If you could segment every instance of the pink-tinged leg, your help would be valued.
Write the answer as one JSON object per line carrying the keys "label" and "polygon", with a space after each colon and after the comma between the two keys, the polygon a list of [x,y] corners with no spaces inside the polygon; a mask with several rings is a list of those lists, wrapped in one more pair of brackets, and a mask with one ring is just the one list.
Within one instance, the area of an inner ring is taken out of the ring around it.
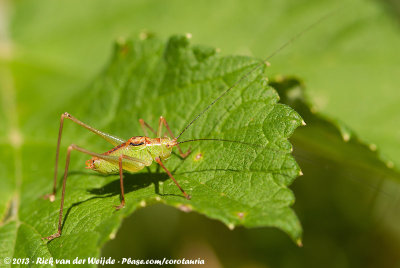
{"label": "pink-tinged leg", "polygon": [[[162,130],[162,125],[164,125],[167,129],[169,133],[171,138],[174,139],[176,139],[175,138],[167,122],[164,117],[160,116],[159,123],[158,136],[156,137],[160,137]],[[182,158],[186,158],[190,153],[191,151],[190,147],[185,154],[182,150],[179,145],[178,143],[177,145],[176,145],[180,153],[180,155]]]}
{"label": "pink-tinged leg", "polygon": [[167,168],[165,167],[160,158],[156,157],[158,158],[155,158],[155,161],[165,170],[168,175],[174,182],[181,191],[185,197],[186,199],[190,200],[191,198],[191,196],[186,193],[179,184]]}
{"label": "pink-tinged leg", "polygon": [[63,129],[64,119],[69,119],[75,123],[89,130],[97,135],[101,137],[115,146],[116,146],[124,142],[124,140],[106,133],[100,131],[82,122],[66,112],[61,115],[61,116],[58,136],[56,154],[56,158],[54,171],[53,188],[52,193],[50,194],[44,195],[43,198],[48,199],[52,202],[55,200],[56,189],[57,185],[57,180],[58,166],[60,146],[62,134]]}
{"label": "pink-tinged leg", "polygon": [[58,229],[57,233],[47,237],[42,238],[43,240],[47,240],[49,241],[61,236],[62,226],[63,207],[64,205],[65,195],[66,183],[67,179],[70,160],[71,151],[74,150],[102,159],[114,164],[119,164],[120,170],[120,179],[121,189],[122,201],[120,205],[121,206],[117,206],[118,209],[124,206],[125,202],[124,193],[123,183],[122,168],[122,162],[124,158],[128,163],[131,162],[146,164],[139,159],[123,155],[119,156],[114,156],[104,155],[92,152],[77,146],[72,144],[68,147],[64,175],[62,193],[59,214]]}
{"label": "pink-tinged leg", "polygon": [[147,128],[155,135],[157,134],[155,130],[148,124],[142,119],[139,119],[140,124],[143,131],[146,137],[148,137],[148,133],[146,128]]}

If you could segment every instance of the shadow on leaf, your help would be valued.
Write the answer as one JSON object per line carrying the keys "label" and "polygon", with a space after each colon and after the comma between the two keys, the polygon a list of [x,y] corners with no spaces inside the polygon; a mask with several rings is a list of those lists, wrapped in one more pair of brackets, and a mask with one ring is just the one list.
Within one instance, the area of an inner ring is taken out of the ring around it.
{"label": "shadow on leaf", "polygon": [[[125,194],[150,186],[153,183],[155,187],[155,194],[162,196],[175,196],[184,198],[184,196],[172,194],[164,194],[160,193],[159,187],[159,183],[165,181],[169,179],[168,175],[163,173],[134,173],[136,174],[124,173],[124,188]],[[94,188],[87,190],[91,194],[97,195],[82,201],[72,204],[68,209],[63,220],[62,229],[64,226],[65,222],[67,222],[69,214],[73,208],[91,200],[102,198],[106,198],[117,195],[120,195],[121,191],[119,178],[99,188]],[[99,174],[99,176],[105,176],[100,174]]]}

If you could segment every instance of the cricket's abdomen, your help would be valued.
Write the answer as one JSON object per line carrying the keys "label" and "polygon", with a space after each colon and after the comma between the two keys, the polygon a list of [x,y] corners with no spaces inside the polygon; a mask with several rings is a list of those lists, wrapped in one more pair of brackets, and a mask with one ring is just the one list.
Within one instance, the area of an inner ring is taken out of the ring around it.
{"label": "cricket's abdomen", "polygon": [[115,156],[111,159],[102,159],[98,157],[94,157],[86,162],[87,168],[91,169],[98,172],[105,174],[114,174],[119,172],[119,155],[125,155],[138,160],[139,161],[134,161],[123,158],[122,161],[122,166],[124,170],[132,172],[136,172],[142,169],[146,166],[151,166],[153,159],[152,155],[148,152],[146,144],[146,137],[131,137],[127,142],[123,143],[104,153],[101,155],[108,156]]}

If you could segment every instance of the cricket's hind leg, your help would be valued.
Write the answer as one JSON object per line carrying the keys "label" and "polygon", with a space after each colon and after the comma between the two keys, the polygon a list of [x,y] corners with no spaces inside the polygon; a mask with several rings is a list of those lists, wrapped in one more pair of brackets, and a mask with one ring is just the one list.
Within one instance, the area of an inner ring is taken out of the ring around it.
{"label": "cricket's hind leg", "polygon": [[147,123],[142,119],[139,119],[139,122],[144,133],[146,137],[148,137],[148,133],[146,127],[155,135],[157,135],[157,132]]}
{"label": "cricket's hind leg", "polygon": [[190,200],[191,198],[191,196],[186,193],[176,180],[171,173],[165,166],[162,162],[160,158],[158,157],[156,157],[155,160],[166,172],[168,175],[174,182],[181,191],[182,192],[186,199]]}
{"label": "cricket's hind leg", "polygon": [[66,112],[61,115],[61,116],[58,136],[56,154],[56,159],[55,163],[53,189],[51,194],[44,195],[43,198],[48,199],[52,202],[55,200],[55,196],[57,185],[57,179],[58,165],[60,146],[63,128],[64,120],[66,118],[83,127],[101,137],[113,145],[116,146],[124,142],[124,140],[106,133],[100,131],[82,122]]}
{"label": "cricket's hind leg", "polygon": [[66,162],[63,181],[61,201],[59,214],[58,229],[57,233],[47,237],[41,238],[44,240],[53,240],[53,239],[61,236],[62,226],[62,221],[63,211],[65,196],[66,183],[67,179],[70,160],[71,151],[74,150],[84,153],[109,162],[119,166],[119,170],[121,191],[121,203],[119,206],[115,206],[117,210],[121,208],[125,205],[124,189],[123,184],[123,164],[129,164],[133,165],[139,163],[144,165],[146,164],[142,160],[131,157],[124,155],[116,156],[104,155],[92,152],[77,146],[72,143],[68,148],[67,153]]}

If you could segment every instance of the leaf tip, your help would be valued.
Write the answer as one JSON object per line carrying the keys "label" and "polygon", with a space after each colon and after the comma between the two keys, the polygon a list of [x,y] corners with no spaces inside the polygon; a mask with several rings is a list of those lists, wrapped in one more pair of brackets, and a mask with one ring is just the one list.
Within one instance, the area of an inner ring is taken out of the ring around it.
{"label": "leaf tip", "polygon": [[302,171],[300,170],[298,174],[299,176],[303,176],[304,175]]}
{"label": "leaf tip", "polygon": [[116,234],[117,233],[113,232],[109,234],[109,238],[110,240],[114,240],[116,238]]}
{"label": "leaf tip", "polygon": [[117,45],[122,46],[126,45],[127,41],[125,37],[121,36],[117,38],[116,41]]}
{"label": "leaf tip", "polygon": [[9,138],[11,145],[15,148],[20,148],[22,146],[23,142],[23,137],[21,133],[17,128],[13,127],[13,129],[12,127],[9,134]]}
{"label": "leaf tip", "polygon": [[190,33],[186,33],[185,35],[187,39],[191,39],[192,38],[192,34]]}
{"label": "leaf tip", "polygon": [[130,49],[129,42],[125,37],[121,36],[117,38],[115,42],[115,47],[117,55],[121,55],[124,56],[128,53]]}
{"label": "leaf tip", "polygon": [[296,242],[296,243],[298,246],[299,247],[303,247],[302,240],[301,239],[297,239]]}
{"label": "leaf tip", "polygon": [[350,139],[350,134],[348,133],[342,133],[342,137],[345,142],[348,142]]}
{"label": "leaf tip", "polygon": [[392,161],[388,161],[387,163],[386,161],[386,166],[389,168],[394,168],[394,163]]}
{"label": "leaf tip", "polygon": [[142,32],[139,33],[139,38],[140,40],[144,40],[148,38],[148,36],[147,32],[142,31]]}
{"label": "leaf tip", "polygon": [[353,132],[343,123],[338,120],[334,120],[334,123],[339,130],[340,133],[344,142],[348,142],[352,138]]}
{"label": "leaf tip", "polygon": [[141,41],[143,41],[151,38],[155,36],[156,35],[152,32],[145,29],[143,30],[139,33],[139,36],[138,36]]}
{"label": "leaf tip", "polygon": [[370,145],[369,143],[369,149],[372,151],[376,151],[377,149],[377,148],[376,144],[371,143]]}
{"label": "leaf tip", "polygon": [[303,119],[301,123],[302,126],[306,126],[307,125],[305,121]]}
{"label": "leaf tip", "polygon": [[193,209],[191,205],[185,204],[181,204],[177,206],[178,209],[184,212],[188,213],[192,211]]}

